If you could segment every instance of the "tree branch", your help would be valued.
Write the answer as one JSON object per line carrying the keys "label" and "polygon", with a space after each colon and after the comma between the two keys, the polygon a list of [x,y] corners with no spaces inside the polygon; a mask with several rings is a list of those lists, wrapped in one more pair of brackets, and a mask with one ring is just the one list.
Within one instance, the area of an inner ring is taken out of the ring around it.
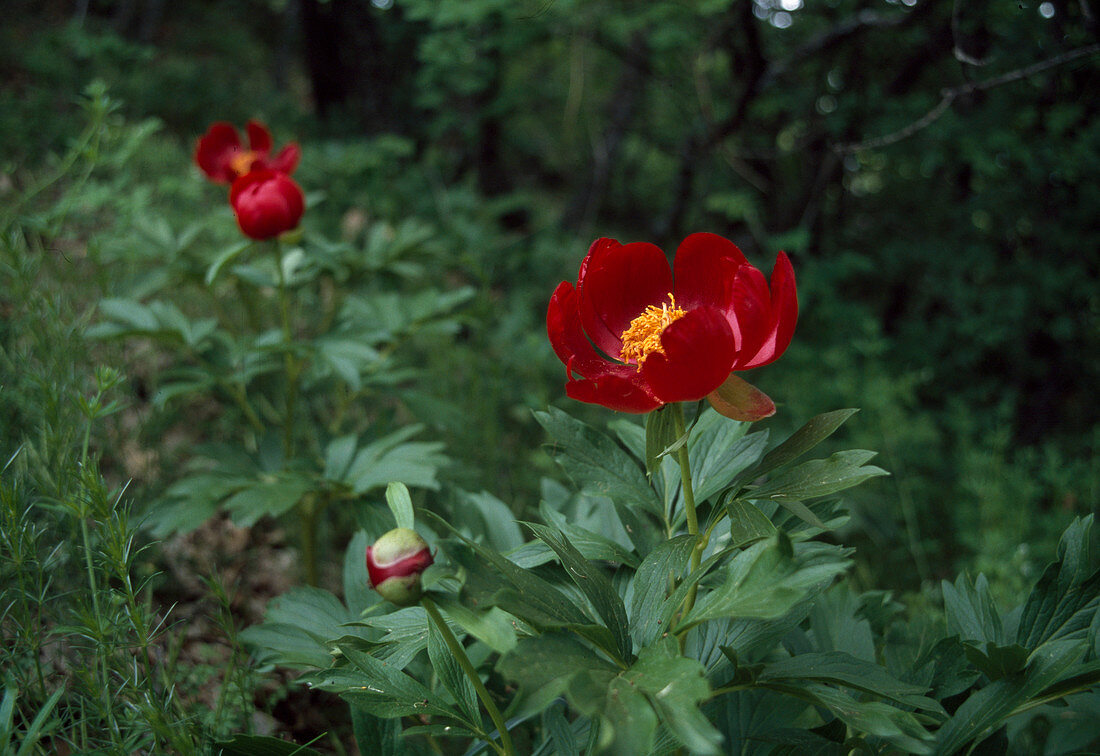
{"label": "tree branch", "polygon": [[958,97],[989,89],[1017,81],[1041,72],[1075,60],[1100,53],[1100,43],[1074,49],[1031,65],[1008,72],[1004,74],[979,81],[941,90],[941,101],[923,116],[899,130],[874,138],[856,143],[834,145],[833,150],[839,154],[848,154],[870,149],[876,149],[894,144],[907,138],[930,125],[940,118]]}

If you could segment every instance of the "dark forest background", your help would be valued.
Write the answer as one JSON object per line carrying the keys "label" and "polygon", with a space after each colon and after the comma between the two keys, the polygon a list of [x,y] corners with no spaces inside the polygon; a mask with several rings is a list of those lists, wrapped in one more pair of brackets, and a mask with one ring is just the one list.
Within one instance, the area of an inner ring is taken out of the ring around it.
{"label": "dark forest background", "polygon": [[[685,235],[706,229],[730,237],[765,271],[781,248],[793,258],[802,315],[789,353],[749,378],[779,403],[774,432],[789,432],[817,413],[842,407],[862,408],[837,443],[880,451],[876,463],[892,473],[852,493],[847,540],[857,545],[858,583],[916,595],[961,570],[986,572],[996,596],[1014,597],[1054,553],[1058,534],[1074,516],[1094,511],[1100,482],[1100,116],[1100,9],[1089,0],[692,0],[646,3],[617,0],[135,0],[70,2],[7,0],[0,30],[0,204],[9,202],[57,165],[87,124],[80,95],[93,80],[103,82],[114,103],[113,139],[68,212],[69,223],[37,285],[63,295],[78,318],[93,323],[99,299],[157,290],[156,274],[186,266],[188,244],[232,238],[236,230],[209,231],[210,196],[190,161],[194,140],[214,121],[265,120],[281,144],[296,139],[305,153],[296,177],[309,194],[306,232],[357,243],[375,233],[426,233],[437,264],[426,273],[444,288],[475,287],[459,327],[409,353],[407,379],[373,398],[393,424],[418,421],[447,446],[449,483],[498,495],[520,519],[536,510],[553,470],[531,411],[555,404],[600,424],[606,415],[563,398],[563,372],[545,338],[545,304],[558,281],[572,279],[589,243],[598,236],[657,243],[670,254]],[[220,408],[160,400],[156,352],[108,344],[67,346],[65,358],[92,363],[111,353],[127,375],[127,407],[98,441],[109,476],[132,482],[127,495],[152,502],[172,484],[195,436],[217,436]],[[30,401],[29,379],[12,372],[0,400],[0,440],[9,441],[41,422],[45,408]],[[0,291],[0,341],[16,339],[20,304]]]}

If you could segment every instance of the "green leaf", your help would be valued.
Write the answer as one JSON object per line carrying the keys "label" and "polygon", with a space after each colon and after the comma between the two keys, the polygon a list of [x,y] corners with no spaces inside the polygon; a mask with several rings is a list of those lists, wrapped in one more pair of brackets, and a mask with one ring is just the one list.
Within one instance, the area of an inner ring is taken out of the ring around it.
{"label": "green leaf", "polygon": [[386,486],[392,482],[401,482],[411,486],[438,489],[436,471],[447,460],[441,453],[444,444],[436,442],[403,443],[406,439],[422,430],[422,426],[411,425],[374,442],[363,448],[356,454],[343,477],[343,481],[350,485],[356,493],[364,493],[378,487]]}
{"label": "green leaf", "polygon": [[554,704],[545,710],[542,718],[543,728],[551,745],[551,753],[560,756],[576,756],[579,748],[573,728],[565,717],[565,707],[560,704]]}
{"label": "green leaf", "polygon": [[374,716],[364,710],[349,704],[355,740],[361,754],[372,754],[372,756],[402,756],[406,752],[402,738],[400,720],[396,719],[385,719]]}
{"label": "green leaf", "polygon": [[574,603],[550,583],[531,572],[517,566],[498,553],[467,540],[448,542],[447,553],[457,563],[467,570],[464,592],[470,594],[478,606],[497,606],[537,626],[551,626],[559,624],[586,625],[587,619]]}
{"label": "green leaf", "polygon": [[696,537],[684,534],[659,544],[642,562],[635,573],[630,616],[630,630],[635,641],[641,648],[650,645],[668,628],[661,623],[659,609],[666,599],[670,590],[670,581],[680,577],[696,542]]}
{"label": "green leaf", "polygon": [[1022,645],[1014,644],[1002,646],[991,642],[983,643],[967,642],[962,645],[967,659],[991,680],[996,680],[1014,675],[1026,666],[1029,653]]}
{"label": "green leaf", "polygon": [[801,654],[779,661],[766,664],[754,677],[759,682],[777,682],[793,680],[807,680],[846,687],[893,701],[903,706],[943,713],[943,709],[938,702],[925,696],[926,688],[897,680],[878,664],[860,659],[843,652],[827,652]]}
{"label": "green leaf", "polygon": [[205,275],[205,282],[208,287],[214,282],[224,267],[233,261],[252,245],[252,241],[245,241],[229,247],[219,254],[212,264],[209,266]]}
{"label": "green leaf", "polygon": [[540,514],[545,522],[558,528],[566,536],[568,540],[586,559],[601,560],[629,565],[635,568],[638,564],[638,557],[611,539],[603,535],[571,523],[565,516],[551,508],[547,503],[540,504]]}
{"label": "green leaf", "polygon": [[100,301],[97,306],[98,313],[105,318],[115,321],[129,327],[128,330],[142,332],[154,332],[158,330],[160,325],[155,315],[149,307],[137,301],[122,299],[107,298]]}
{"label": "green leaf", "polygon": [[583,644],[570,634],[559,632],[549,632],[520,639],[514,650],[502,656],[497,665],[498,671],[506,678],[530,690],[549,688],[557,694],[565,690],[574,676],[583,672],[589,672],[602,679],[609,680],[619,671],[618,667]]}
{"label": "green leaf", "polygon": [[767,443],[768,435],[766,430],[745,434],[750,424],[731,421],[714,413],[714,422],[707,423],[708,412],[696,427],[690,446],[693,486],[696,500],[701,502],[708,499],[728,486],[751,466],[759,460]]}
{"label": "green leaf", "polygon": [[341,646],[340,649],[353,668],[335,668],[304,676],[303,681],[321,689],[338,693],[351,704],[379,717],[388,718],[407,716],[437,716],[456,720],[473,729],[474,725],[448,706],[441,698],[412,677],[386,662],[347,646]]}
{"label": "green leaf", "polygon": [[982,573],[973,583],[967,575],[960,575],[954,584],[943,581],[941,585],[944,599],[948,635],[956,635],[964,641],[988,642],[1004,645],[1008,640],[1005,635],[1000,614],[994,603],[987,580]]}
{"label": "green leaf", "polygon": [[826,459],[805,462],[772,479],[745,495],[746,499],[775,501],[781,503],[785,501],[801,501],[835,493],[854,486],[869,478],[889,474],[879,467],[863,465],[877,453],[863,450],[849,450],[835,453]]}
{"label": "green leaf", "polygon": [[995,731],[1021,706],[1072,672],[1086,650],[1086,642],[1073,640],[1055,640],[1045,644],[1033,654],[1023,675],[996,680],[968,697],[937,733],[937,754],[951,755],[970,742],[980,742]]}
{"label": "green leaf", "polygon": [[394,516],[397,528],[413,529],[415,524],[415,517],[410,494],[404,483],[398,482],[390,482],[387,487],[385,496],[389,507]]}
{"label": "green leaf", "polygon": [[917,754],[931,753],[933,737],[920,723],[912,713],[878,701],[864,702],[856,699],[844,692],[818,683],[805,683],[796,687],[770,684],[771,689],[806,698],[830,711],[853,730],[882,738],[906,753]]}
{"label": "green leaf", "polygon": [[526,523],[527,527],[556,553],[569,577],[591,603],[597,614],[614,638],[619,658],[628,659],[631,651],[626,612],[623,601],[607,576],[597,565],[583,557],[569,542],[561,532],[542,525]]}
{"label": "green leaf", "polygon": [[1025,648],[1034,649],[1049,640],[1084,637],[1100,615],[1100,572],[1096,568],[1089,552],[1089,537],[1094,518],[1091,514],[1083,519],[1078,518],[1066,529],[1059,543],[1057,561],[1048,565],[1025,603],[1018,626],[1017,639]]}
{"label": "green leaf", "polygon": [[345,624],[356,618],[336,597],[324,590],[308,587],[296,587],[272,600],[267,607],[263,623],[247,628],[241,633],[241,637],[262,659],[286,666],[324,668],[332,662],[329,642],[348,632]]}
{"label": "green leaf", "polygon": [[343,588],[345,600],[351,613],[356,614],[361,614],[363,610],[379,602],[381,598],[370,586],[365,559],[366,548],[370,543],[367,533],[360,529],[354,535],[348,545],[345,555],[343,574]]}
{"label": "green leaf", "polygon": [[321,756],[320,752],[313,749],[273,737],[250,735],[236,735],[228,740],[216,741],[214,745],[218,756]]}
{"label": "green leaf", "polygon": [[471,681],[466,675],[447,645],[439,629],[431,619],[427,617],[427,648],[430,661],[440,681],[454,698],[468,721],[477,723],[481,721],[476,692]]}
{"label": "green leaf", "polygon": [[305,477],[288,473],[280,473],[255,482],[235,493],[223,502],[223,506],[231,514],[234,524],[243,527],[254,525],[260,518],[266,516],[277,517],[291,509],[302,499],[304,495],[314,489],[314,481]]}
{"label": "green leaf", "polygon": [[699,704],[712,695],[702,666],[698,661],[680,656],[678,644],[674,638],[668,637],[641,651],[635,664],[621,676],[629,687],[647,694],[661,720],[684,746],[696,754],[720,754],[722,736],[699,710]]}
{"label": "green leaf", "polygon": [[535,417],[555,441],[561,452],[556,459],[579,487],[607,496],[617,503],[638,507],[658,517],[662,516],[661,505],[642,471],[628,454],[608,437],[555,408],[551,408],[548,412],[536,412]]}
{"label": "green leaf", "polygon": [[776,529],[768,517],[750,502],[735,498],[731,498],[726,504],[726,508],[730,522],[730,547],[740,548],[760,540],[771,537],[776,533]]}
{"label": "green leaf", "polygon": [[498,653],[505,654],[515,648],[517,640],[515,622],[511,616],[497,607],[492,607],[486,610],[477,610],[466,606],[446,595],[433,593],[432,598],[447,617],[451,621]]}
{"label": "green leaf", "polygon": [[505,503],[489,492],[483,491],[475,493],[460,492],[460,500],[466,506],[458,513],[464,520],[464,524],[469,524],[470,515],[476,513],[480,521],[481,530],[485,533],[487,543],[498,551],[505,552],[523,545],[524,537],[512,511]]}
{"label": "green leaf", "polygon": [[813,418],[786,440],[766,455],[747,477],[755,478],[782,467],[809,451],[834,432],[859,409],[843,409],[821,414]]}
{"label": "green leaf", "polygon": [[325,452],[325,466],[324,477],[329,480],[336,481],[341,481],[345,480],[358,444],[358,439],[353,433],[333,440],[327,445]]}
{"label": "green leaf", "polygon": [[666,405],[647,414],[646,421],[645,436],[646,446],[645,457],[647,473],[651,475],[657,470],[661,463],[661,458],[672,450],[673,445],[678,442],[679,436],[676,430],[675,416],[672,406]]}
{"label": "green leaf", "polygon": [[613,678],[606,689],[605,703],[600,718],[600,751],[615,756],[631,756],[650,753],[658,724],[658,715],[644,694],[620,678]]}
{"label": "green leaf", "polygon": [[843,572],[849,563],[840,548],[811,543],[799,544],[793,556],[788,555],[789,543],[784,543],[785,537],[781,535],[749,547],[737,555],[725,569],[725,581],[705,594],[678,628],[683,629],[707,620],[729,617],[768,619],[778,618],[788,611],[815,587],[827,583]]}

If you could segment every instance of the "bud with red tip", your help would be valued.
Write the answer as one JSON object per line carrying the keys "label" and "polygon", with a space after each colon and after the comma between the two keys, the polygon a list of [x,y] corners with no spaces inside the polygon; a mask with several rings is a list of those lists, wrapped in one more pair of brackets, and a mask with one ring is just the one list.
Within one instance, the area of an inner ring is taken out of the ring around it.
{"label": "bud with red tip", "polygon": [[304,211],[304,195],[298,184],[285,174],[271,170],[255,170],[235,180],[230,191],[230,203],[236,215],[241,231],[248,237],[258,240],[271,239],[287,231],[297,228]]}
{"label": "bud with red tip", "polygon": [[409,606],[415,604],[421,596],[421,574],[434,560],[426,542],[413,530],[406,528],[396,528],[382,535],[366,552],[366,563],[371,586],[385,599],[399,606]]}

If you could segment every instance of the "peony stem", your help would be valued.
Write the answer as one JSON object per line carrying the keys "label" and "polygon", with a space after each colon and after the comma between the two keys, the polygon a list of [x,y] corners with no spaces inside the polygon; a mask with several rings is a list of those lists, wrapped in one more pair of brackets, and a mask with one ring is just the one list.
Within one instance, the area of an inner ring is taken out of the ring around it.
{"label": "peony stem", "polygon": [[430,597],[426,595],[421,598],[421,603],[431,620],[435,623],[450,651],[472,684],[499,733],[504,756],[515,756],[515,750],[503,717],[465,652],[464,648],[458,641]]}
{"label": "peony stem", "polygon": [[[688,532],[693,536],[699,536],[699,527],[693,488],[689,457],[689,444],[685,441],[677,451],[680,466],[682,490]],[[676,403],[671,407],[677,438],[681,438],[687,433],[682,404]],[[691,553],[689,574],[694,573],[699,567],[705,542],[697,538],[697,542]],[[686,616],[694,606],[697,593],[697,582],[690,589],[684,603],[682,616]]]}

